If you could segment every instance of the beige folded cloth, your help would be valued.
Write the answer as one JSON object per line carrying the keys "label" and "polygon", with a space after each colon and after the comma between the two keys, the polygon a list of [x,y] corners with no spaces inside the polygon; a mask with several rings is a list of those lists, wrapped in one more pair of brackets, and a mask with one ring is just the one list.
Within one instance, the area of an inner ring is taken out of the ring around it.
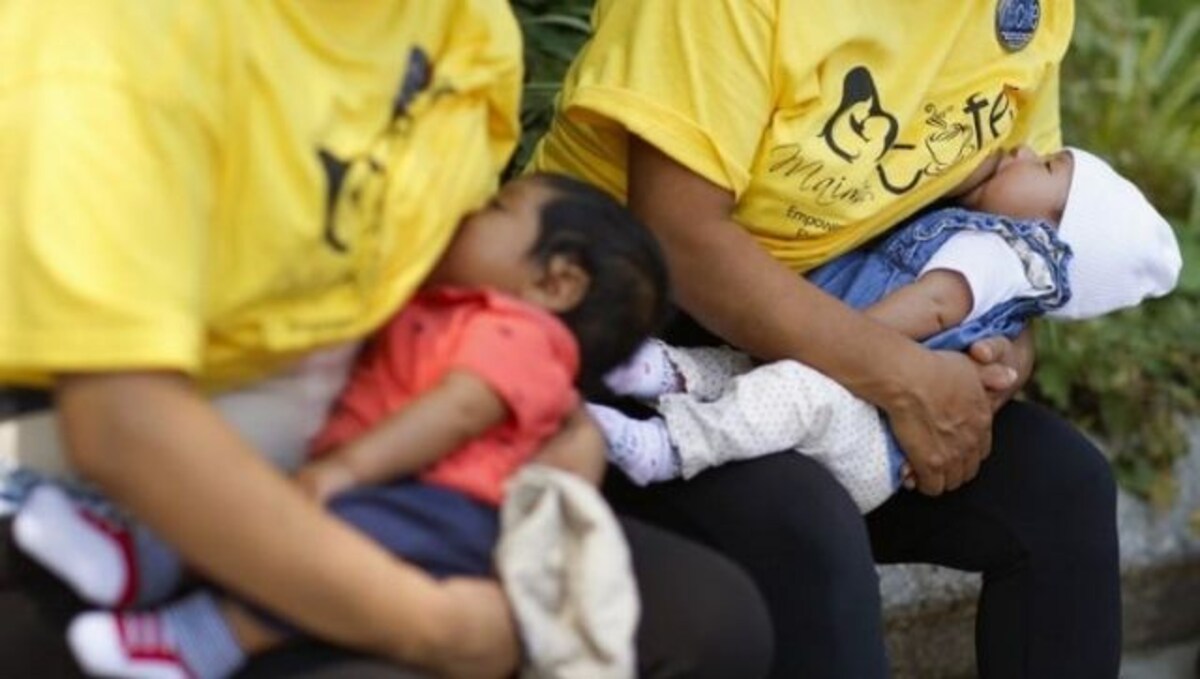
{"label": "beige folded cloth", "polygon": [[636,676],[634,640],[640,609],[628,548],[614,514],[595,488],[576,476],[552,467],[530,464],[510,480],[501,513],[502,533],[496,552],[497,569],[516,616],[527,655],[523,678],[601,679],[627,679]]}

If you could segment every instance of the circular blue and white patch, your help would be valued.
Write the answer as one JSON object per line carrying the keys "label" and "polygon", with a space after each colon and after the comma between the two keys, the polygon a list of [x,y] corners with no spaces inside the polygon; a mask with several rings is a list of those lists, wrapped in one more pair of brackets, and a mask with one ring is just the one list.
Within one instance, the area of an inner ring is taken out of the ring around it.
{"label": "circular blue and white patch", "polygon": [[1040,23],[1041,11],[1039,0],[998,0],[996,14],[996,30],[997,40],[1009,52],[1022,50],[1032,39]]}

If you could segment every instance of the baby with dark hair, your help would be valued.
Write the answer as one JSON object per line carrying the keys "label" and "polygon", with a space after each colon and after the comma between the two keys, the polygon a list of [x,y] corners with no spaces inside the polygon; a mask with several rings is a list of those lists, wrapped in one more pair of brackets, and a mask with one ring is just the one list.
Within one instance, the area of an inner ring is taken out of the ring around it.
{"label": "baby with dark hair", "polygon": [[[662,323],[668,307],[666,266],[654,237],[610,196],[578,181],[557,175],[531,175],[506,184],[486,206],[466,216],[421,290],[361,350],[349,380],[311,447],[312,458],[296,473],[296,482],[332,512],[404,559],[437,577],[493,575],[492,554],[499,533],[498,512],[509,477],[540,453],[597,483],[604,463],[598,432],[592,459],[577,444],[580,430],[591,426],[576,389],[597,384]],[[143,527],[104,522],[53,484],[36,488],[14,521],[14,536],[21,549],[64,580],[85,600],[108,609],[80,614],[68,628],[69,645],[85,671],[103,676],[220,678],[235,673],[250,655],[278,646],[296,633],[291,627],[231,598],[204,590],[145,612],[125,610],[157,603],[176,589],[183,569],[177,558]]]}

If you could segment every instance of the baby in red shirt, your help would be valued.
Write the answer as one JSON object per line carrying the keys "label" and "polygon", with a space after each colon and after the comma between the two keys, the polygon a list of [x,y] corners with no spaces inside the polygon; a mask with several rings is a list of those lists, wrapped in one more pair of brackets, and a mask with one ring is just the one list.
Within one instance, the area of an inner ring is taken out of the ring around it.
{"label": "baby in red shirt", "polygon": [[[508,183],[489,204],[466,217],[424,287],[361,350],[349,380],[312,446],[313,458],[296,474],[296,482],[334,513],[398,555],[437,577],[492,574],[491,553],[499,533],[497,512],[508,477],[536,455],[598,481],[604,465],[603,440],[582,409],[575,387],[596,388],[606,372],[620,364],[664,319],[668,305],[666,266],[653,236],[609,196],[585,184],[559,175],[534,175]],[[99,519],[49,484],[34,491],[14,522],[14,536],[23,550],[68,583],[83,598],[111,610],[86,612],[73,621],[67,634],[71,649],[87,672],[105,676],[218,678],[234,674],[250,655],[273,648],[296,633],[288,624],[222,595],[203,590],[154,610],[132,613],[125,607],[150,603],[176,587],[182,568],[177,558],[142,527],[114,526]],[[73,536],[79,539],[45,541],[38,536]]]}

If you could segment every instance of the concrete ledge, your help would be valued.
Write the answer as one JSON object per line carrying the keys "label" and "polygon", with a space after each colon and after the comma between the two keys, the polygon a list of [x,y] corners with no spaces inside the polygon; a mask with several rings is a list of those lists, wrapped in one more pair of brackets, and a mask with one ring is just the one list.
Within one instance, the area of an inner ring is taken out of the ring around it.
{"label": "concrete ledge", "polygon": [[885,631],[889,654],[895,679],[932,679],[973,676],[975,665],[973,630],[979,586],[978,576],[932,566],[880,566],[881,587],[884,597]]}
{"label": "concrete ledge", "polygon": [[[1121,547],[1124,644],[1127,650],[1138,650],[1200,636],[1200,536],[1190,526],[1190,516],[1200,508],[1200,420],[1189,426],[1190,454],[1176,465],[1179,493],[1173,508],[1159,511],[1124,493],[1118,499],[1118,517]],[[975,602],[979,591],[979,576],[931,566],[887,566],[879,568],[884,601],[887,640],[895,678],[945,679],[975,676],[974,635]]]}

